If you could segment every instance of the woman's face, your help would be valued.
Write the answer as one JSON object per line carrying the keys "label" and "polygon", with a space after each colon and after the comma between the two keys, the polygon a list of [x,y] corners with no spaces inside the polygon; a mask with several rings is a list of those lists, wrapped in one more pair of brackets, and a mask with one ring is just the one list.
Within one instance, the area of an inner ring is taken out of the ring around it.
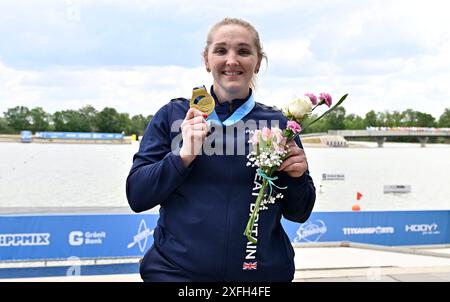
{"label": "woman's face", "polygon": [[238,98],[243,98],[247,97],[251,81],[254,74],[259,70],[261,59],[258,55],[253,36],[249,30],[239,25],[225,25],[220,27],[213,33],[211,44],[205,57],[206,68],[211,70],[214,80],[214,91],[221,101],[227,101]]}

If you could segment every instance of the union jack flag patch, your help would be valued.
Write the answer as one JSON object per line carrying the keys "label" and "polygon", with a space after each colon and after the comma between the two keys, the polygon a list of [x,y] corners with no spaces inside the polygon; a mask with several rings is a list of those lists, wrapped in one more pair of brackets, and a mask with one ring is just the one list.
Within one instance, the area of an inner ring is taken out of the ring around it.
{"label": "union jack flag patch", "polygon": [[257,268],[257,262],[243,262],[243,270],[256,270]]}

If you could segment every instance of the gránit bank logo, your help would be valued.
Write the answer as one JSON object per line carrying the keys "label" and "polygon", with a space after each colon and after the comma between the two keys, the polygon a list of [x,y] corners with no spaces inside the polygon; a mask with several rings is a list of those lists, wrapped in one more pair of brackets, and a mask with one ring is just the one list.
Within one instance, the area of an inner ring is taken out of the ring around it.
{"label": "gr\u00e1nit bank logo", "polygon": [[87,232],[77,231],[73,231],[69,233],[68,240],[69,244],[72,246],[90,245],[103,244],[103,240],[107,239],[106,238],[106,232]]}
{"label": "gr\u00e1nit bank logo", "polygon": [[327,228],[324,222],[324,221],[317,219],[314,224],[314,222],[309,221],[301,225],[297,231],[297,235],[294,239],[294,242],[317,242],[322,236],[324,234],[327,232]]}

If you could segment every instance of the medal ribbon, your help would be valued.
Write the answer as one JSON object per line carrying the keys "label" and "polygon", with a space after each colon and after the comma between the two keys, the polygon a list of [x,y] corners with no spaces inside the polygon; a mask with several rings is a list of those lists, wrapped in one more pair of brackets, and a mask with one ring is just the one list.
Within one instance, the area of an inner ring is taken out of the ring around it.
{"label": "medal ribbon", "polygon": [[243,104],[229,117],[224,121],[222,122],[219,118],[215,110],[208,116],[207,121],[214,123],[222,124],[225,126],[229,126],[234,124],[238,122],[248,114],[253,109],[255,105],[254,99],[252,94],[249,99]]}

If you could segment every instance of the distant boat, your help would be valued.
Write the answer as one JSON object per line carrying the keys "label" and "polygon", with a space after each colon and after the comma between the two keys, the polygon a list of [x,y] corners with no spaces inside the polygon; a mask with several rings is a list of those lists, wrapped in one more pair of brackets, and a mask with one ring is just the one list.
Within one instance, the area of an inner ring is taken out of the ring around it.
{"label": "distant boat", "polygon": [[409,185],[384,185],[384,193],[410,193],[411,191],[411,186]]}
{"label": "distant boat", "polygon": [[342,181],[345,180],[345,175],[343,174],[331,174],[323,173],[322,176],[322,181],[331,181],[338,180]]}

